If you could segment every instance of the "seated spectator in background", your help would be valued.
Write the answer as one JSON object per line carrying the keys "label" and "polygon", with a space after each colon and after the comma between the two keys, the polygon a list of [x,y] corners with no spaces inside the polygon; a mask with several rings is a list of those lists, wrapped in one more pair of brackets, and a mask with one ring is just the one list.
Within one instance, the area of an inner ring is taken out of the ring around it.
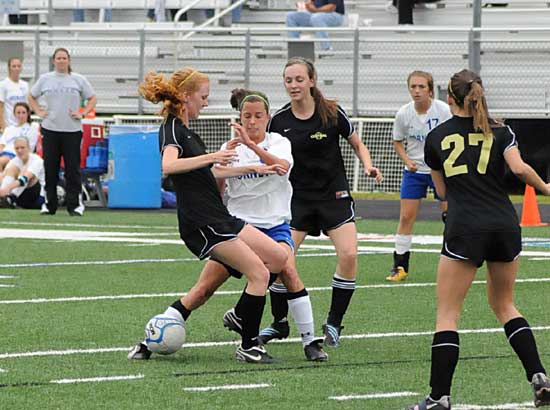
{"label": "seated spectator in background", "polygon": [[[74,8],[73,11],[73,22],[84,22],[85,20],[85,10],[81,8]],[[105,8],[104,11],[104,22],[111,22],[112,20],[112,8]]]}
{"label": "seated spectator in background", "polygon": [[385,8],[387,12],[394,13],[398,12],[398,24],[413,24],[413,8],[418,7],[422,7],[426,8],[431,7],[425,5],[429,3],[434,3],[440,0],[392,0],[387,3]]}
{"label": "seated spectator in background", "polygon": [[[286,23],[287,27],[337,27],[343,25],[345,11],[344,4],[344,0],[313,0],[303,3],[301,2],[297,3],[298,11],[288,13],[286,17]],[[320,47],[324,50],[329,50],[332,48],[329,41],[322,41]],[[317,38],[328,39],[328,34],[322,30],[316,33]],[[295,31],[289,31],[288,36],[292,38],[299,38],[299,32]]]}
{"label": "seated spectator in background", "polygon": [[14,105],[18,102],[26,102],[29,89],[29,86],[27,82],[20,79],[20,75],[22,71],[22,61],[18,58],[14,57],[8,59],[8,77],[0,82],[0,133],[9,125],[17,125],[17,122],[14,116]]}
{"label": "seated spectator in background", "polygon": [[29,209],[39,209],[44,201],[44,195],[45,175],[43,161],[38,155],[31,152],[29,141],[24,137],[18,137],[14,144],[16,153],[16,157],[9,162],[5,170],[0,176],[0,207],[10,207],[14,208],[17,206]]}
{"label": "seated spectator in background", "polygon": [[37,123],[31,123],[31,114],[29,105],[27,103],[19,102],[15,104],[13,111],[17,121],[17,125],[11,125],[6,128],[0,138],[0,171],[2,171],[11,159],[15,157],[16,155],[14,143],[18,138],[24,137],[28,140],[31,152],[34,152],[37,144],[39,132],[39,127]]}

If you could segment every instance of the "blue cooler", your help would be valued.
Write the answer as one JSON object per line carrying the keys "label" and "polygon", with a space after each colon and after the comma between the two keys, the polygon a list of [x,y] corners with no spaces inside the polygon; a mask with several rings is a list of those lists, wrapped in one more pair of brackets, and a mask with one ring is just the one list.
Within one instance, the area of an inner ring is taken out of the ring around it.
{"label": "blue cooler", "polygon": [[109,132],[109,173],[111,177],[109,184],[108,208],[161,208],[161,161],[158,142],[158,126],[142,125],[112,125]]}

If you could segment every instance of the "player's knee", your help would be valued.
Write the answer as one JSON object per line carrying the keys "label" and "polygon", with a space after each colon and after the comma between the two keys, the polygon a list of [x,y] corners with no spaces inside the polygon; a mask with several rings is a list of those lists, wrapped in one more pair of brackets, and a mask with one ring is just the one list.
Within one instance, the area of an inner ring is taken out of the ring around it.
{"label": "player's knee", "polygon": [[346,271],[348,271],[354,267],[356,266],[358,253],[356,248],[352,248],[348,249],[345,249],[338,252],[338,260],[339,264],[343,269],[343,267],[347,267]]}
{"label": "player's knee", "polygon": [[281,247],[276,247],[278,248],[274,249],[269,261],[265,262],[270,272],[277,273],[281,272],[285,265],[287,261],[288,257],[286,250]]}

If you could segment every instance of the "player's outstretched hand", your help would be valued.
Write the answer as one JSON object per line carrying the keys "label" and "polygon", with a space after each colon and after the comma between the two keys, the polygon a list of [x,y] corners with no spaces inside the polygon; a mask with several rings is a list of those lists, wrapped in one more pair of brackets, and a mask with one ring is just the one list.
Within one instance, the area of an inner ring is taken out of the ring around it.
{"label": "player's outstretched hand", "polygon": [[232,138],[234,139],[229,140],[226,145],[226,149],[232,150],[234,149],[241,144],[240,139],[236,138]]}
{"label": "player's outstretched hand", "polygon": [[230,126],[234,128],[237,135],[235,139],[237,140],[248,147],[255,144],[250,138],[247,133],[245,129],[242,125],[235,122],[230,122]]}
{"label": "player's outstretched hand", "polygon": [[233,149],[224,149],[226,150],[222,150],[209,154],[211,156],[212,162],[218,164],[223,165],[227,165],[231,163],[237,156],[236,151]]}
{"label": "player's outstretched hand", "polygon": [[378,168],[374,167],[368,167],[365,172],[368,177],[374,178],[377,183],[378,183],[382,182],[383,178],[382,174]]}
{"label": "player's outstretched hand", "polygon": [[277,164],[273,164],[275,165],[259,165],[255,167],[255,172],[259,174],[274,174],[283,175],[287,173],[288,171],[283,167]]}

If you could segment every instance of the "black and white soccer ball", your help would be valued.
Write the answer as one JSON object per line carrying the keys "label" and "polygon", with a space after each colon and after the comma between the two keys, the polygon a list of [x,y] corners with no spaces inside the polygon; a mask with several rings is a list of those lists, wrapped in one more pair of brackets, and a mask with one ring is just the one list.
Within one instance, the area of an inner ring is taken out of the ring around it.
{"label": "black and white soccer ball", "polygon": [[184,323],[176,319],[162,315],[157,315],[150,319],[145,328],[145,342],[149,350],[155,353],[167,355],[174,353],[180,349],[185,341],[186,337],[186,333]]}

